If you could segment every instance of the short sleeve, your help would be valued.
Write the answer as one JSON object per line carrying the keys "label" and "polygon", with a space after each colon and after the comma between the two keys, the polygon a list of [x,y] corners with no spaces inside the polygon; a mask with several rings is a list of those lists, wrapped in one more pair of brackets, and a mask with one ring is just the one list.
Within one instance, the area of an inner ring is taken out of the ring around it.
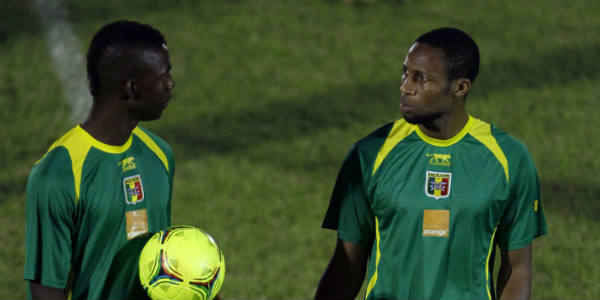
{"label": "short sleeve", "polygon": [[74,229],[75,193],[70,158],[65,148],[59,147],[54,149],[32,169],[27,183],[26,196],[26,256],[24,276],[25,280],[32,280],[53,288],[65,289],[69,275],[72,249],[72,238]]}
{"label": "short sleeve", "polygon": [[353,147],[347,155],[338,175],[327,212],[322,227],[331,229],[338,230],[338,237],[343,240],[369,248],[374,238],[374,217],[369,206],[364,177],[366,163],[362,159],[356,147]]}
{"label": "short sleeve", "polygon": [[527,246],[537,237],[547,234],[546,223],[543,204],[540,191],[539,178],[534,164],[529,154],[523,145],[524,152],[516,164],[510,169],[514,170],[513,174],[510,178],[509,187],[509,200],[501,219],[498,231],[499,237],[498,242],[501,249],[506,250],[516,250]]}

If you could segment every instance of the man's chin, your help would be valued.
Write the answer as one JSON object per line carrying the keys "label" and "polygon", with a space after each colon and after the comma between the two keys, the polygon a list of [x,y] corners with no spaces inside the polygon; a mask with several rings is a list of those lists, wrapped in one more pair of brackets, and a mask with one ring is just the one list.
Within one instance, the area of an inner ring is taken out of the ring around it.
{"label": "man's chin", "polygon": [[140,116],[139,122],[140,121],[152,121],[160,119],[161,115],[162,117],[162,112],[157,114],[151,115],[146,115]]}
{"label": "man's chin", "polygon": [[425,115],[417,115],[419,116],[412,115],[408,115],[403,113],[402,115],[405,121],[411,124],[425,124],[433,122],[437,119],[441,117],[442,114],[440,113]]}
{"label": "man's chin", "polygon": [[418,119],[417,117],[411,116],[404,114],[402,114],[403,118],[407,123],[414,124],[419,124]]}

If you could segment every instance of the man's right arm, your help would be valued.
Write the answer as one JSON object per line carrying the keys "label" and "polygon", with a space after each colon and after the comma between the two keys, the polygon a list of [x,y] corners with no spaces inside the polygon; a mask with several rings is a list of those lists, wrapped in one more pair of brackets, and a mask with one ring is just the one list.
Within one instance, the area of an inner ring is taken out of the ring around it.
{"label": "man's right arm", "polygon": [[368,250],[362,247],[340,239],[337,240],[336,248],[327,268],[322,277],[316,292],[315,299],[354,299],[360,290],[364,279],[368,258]]}
{"label": "man's right arm", "polygon": [[73,174],[69,152],[63,147],[57,147],[47,153],[45,157],[33,167],[28,180],[26,192],[26,214],[24,279],[29,281],[29,288],[32,299],[66,299],[64,288],[67,284],[71,265],[72,238],[75,226],[74,219],[76,204]]}
{"label": "man's right arm", "polygon": [[50,287],[46,286],[34,281],[30,281],[30,290],[32,299],[67,299],[67,297],[64,290]]}

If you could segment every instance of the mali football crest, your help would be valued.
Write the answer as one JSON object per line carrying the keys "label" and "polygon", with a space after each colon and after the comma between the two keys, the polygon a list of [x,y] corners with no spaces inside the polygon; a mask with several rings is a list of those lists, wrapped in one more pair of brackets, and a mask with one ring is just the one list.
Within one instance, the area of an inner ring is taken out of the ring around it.
{"label": "mali football crest", "polygon": [[426,173],[425,188],[425,192],[427,196],[435,198],[437,200],[441,198],[445,198],[449,196],[451,187],[451,181],[452,173],[437,172],[427,171]]}
{"label": "mali football crest", "polygon": [[144,200],[144,192],[142,182],[140,175],[135,175],[128,177],[124,178],[123,183],[125,195],[125,199],[127,204],[136,204]]}

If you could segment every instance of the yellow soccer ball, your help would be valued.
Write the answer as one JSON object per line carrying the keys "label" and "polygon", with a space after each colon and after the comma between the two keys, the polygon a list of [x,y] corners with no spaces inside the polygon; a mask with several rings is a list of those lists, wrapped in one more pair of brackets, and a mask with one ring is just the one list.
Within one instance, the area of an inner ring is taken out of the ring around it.
{"label": "yellow soccer ball", "polygon": [[225,277],[225,261],[222,251],[211,236],[207,233],[197,228],[190,226],[172,226],[153,235],[147,242],[141,252],[139,263],[139,275],[142,286],[153,300],[180,299],[201,300],[214,298],[220,290]]}

